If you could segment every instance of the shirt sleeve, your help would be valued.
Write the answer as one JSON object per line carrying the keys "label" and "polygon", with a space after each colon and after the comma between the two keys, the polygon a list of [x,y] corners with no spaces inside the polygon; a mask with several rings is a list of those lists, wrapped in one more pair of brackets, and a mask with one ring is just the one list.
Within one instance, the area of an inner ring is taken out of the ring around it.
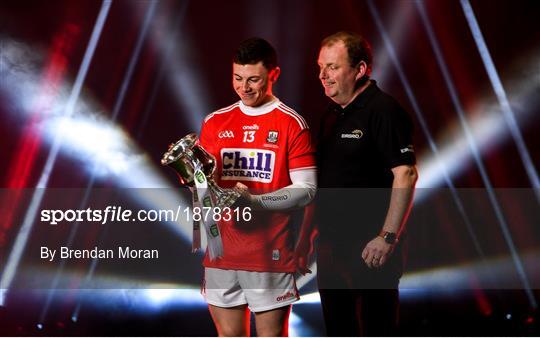
{"label": "shirt sleeve", "polygon": [[316,169],[297,169],[299,170],[289,172],[292,184],[290,185],[270,193],[259,195],[254,195],[254,202],[256,207],[268,210],[286,210],[304,207],[312,201],[316,193],[317,186],[316,179]]}
{"label": "shirt sleeve", "polygon": [[411,119],[407,112],[395,101],[386,105],[379,111],[374,114],[374,135],[377,148],[383,159],[389,168],[393,168],[402,165],[414,165],[416,161],[412,139],[413,129],[413,124]]}
{"label": "shirt sleeve", "polygon": [[298,125],[293,123],[289,131],[289,138],[290,142],[288,145],[288,158],[289,170],[291,171],[310,168],[312,169],[316,168],[315,159],[315,150],[311,138],[310,130],[306,127],[302,128]]}

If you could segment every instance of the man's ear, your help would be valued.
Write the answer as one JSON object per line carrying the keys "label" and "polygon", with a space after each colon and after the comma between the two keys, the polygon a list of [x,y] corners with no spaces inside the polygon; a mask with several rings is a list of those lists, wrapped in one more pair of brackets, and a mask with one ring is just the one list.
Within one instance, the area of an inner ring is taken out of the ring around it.
{"label": "man's ear", "polygon": [[279,76],[281,71],[279,67],[275,67],[275,68],[271,70],[269,74],[269,78],[271,82],[276,82]]}
{"label": "man's ear", "polygon": [[358,72],[355,78],[356,82],[357,81],[366,75],[368,70],[367,65],[364,61],[360,61],[358,65],[357,66]]}

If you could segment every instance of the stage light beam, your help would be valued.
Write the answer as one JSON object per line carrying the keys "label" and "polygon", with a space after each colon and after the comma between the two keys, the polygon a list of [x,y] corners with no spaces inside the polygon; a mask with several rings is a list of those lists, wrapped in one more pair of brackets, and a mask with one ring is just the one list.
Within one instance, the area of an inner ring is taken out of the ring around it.
{"label": "stage light beam", "polygon": [[482,160],[480,151],[469,125],[452,79],[443,55],[436,38],[431,24],[423,3],[417,0],[415,3],[420,14],[421,20],[428,35],[429,40],[445,82],[465,136],[474,160],[478,168],[492,207],[493,208],[501,231],[512,256],[518,275],[522,282],[530,304],[533,308],[537,308],[537,304],[519,254],[515,246],[507,223],[501,208],[498,202],[486,169]]}
{"label": "stage light beam", "polygon": [[[57,134],[48,155],[45,167],[37,185],[37,189],[33,196],[22,225],[8,259],[0,281],[0,289],[5,290],[9,289],[13,280],[25,247],[40,204],[42,200],[44,189],[47,185],[51,172],[62,142],[61,134]],[[65,107],[64,116],[68,117],[73,114],[75,105],[82,89],[82,85],[85,79],[106,19],[112,2],[112,0],[104,0],[102,5],[79,71],[67,103]],[[4,305],[0,303],[0,306]]]}
{"label": "stage light beam", "polygon": [[505,121],[518,150],[519,155],[535,193],[538,201],[540,202],[540,181],[538,174],[526,145],[524,141],[513,111],[511,107],[505,90],[499,76],[484,38],[475,16],[474,12],[468,0],[461,0],[461,5],[481,57],[493,88],[501,108],[503,115]]}

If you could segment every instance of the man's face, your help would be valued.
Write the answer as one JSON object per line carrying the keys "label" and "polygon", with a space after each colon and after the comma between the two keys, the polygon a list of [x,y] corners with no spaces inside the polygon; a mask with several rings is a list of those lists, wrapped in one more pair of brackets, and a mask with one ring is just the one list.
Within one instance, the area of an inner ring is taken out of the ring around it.
{"label": "man's face", "polygon": [[325,90],[325,95],[332,99],[335,103],[342,105],[346,105],[353,99],[355,88],[355,83],[363,74],[360,67],[352,68],[349,63],[347,49],[341,40],[329,46],[323,46],[320,51],[318,59],[318,64],[320,69],[319,78]]}
{"label": "man's face", "polygon": [[242,65],[233,63],[233,77],[232,81],[233,87],[243,103],[247,106],[256,107],[266,103],[272,94],[272,84],[276,81],[279,74],[279,68],[277,67],[269,72],[265,67],[261,61],[256,64],[248,64]]}

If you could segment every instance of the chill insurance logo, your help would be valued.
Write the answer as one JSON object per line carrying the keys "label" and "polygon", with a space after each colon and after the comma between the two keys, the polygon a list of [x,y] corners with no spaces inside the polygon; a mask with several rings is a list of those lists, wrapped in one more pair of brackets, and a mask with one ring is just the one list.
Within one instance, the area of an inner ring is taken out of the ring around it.
{"label": "chill insurance logo", "polygon": [[258,149],[232,148],[224,148],[221,150],[222,166],[222,180],[259,181],[257,182],[268,183],[272,182],[275,160],[275,154],[273,151]]}

